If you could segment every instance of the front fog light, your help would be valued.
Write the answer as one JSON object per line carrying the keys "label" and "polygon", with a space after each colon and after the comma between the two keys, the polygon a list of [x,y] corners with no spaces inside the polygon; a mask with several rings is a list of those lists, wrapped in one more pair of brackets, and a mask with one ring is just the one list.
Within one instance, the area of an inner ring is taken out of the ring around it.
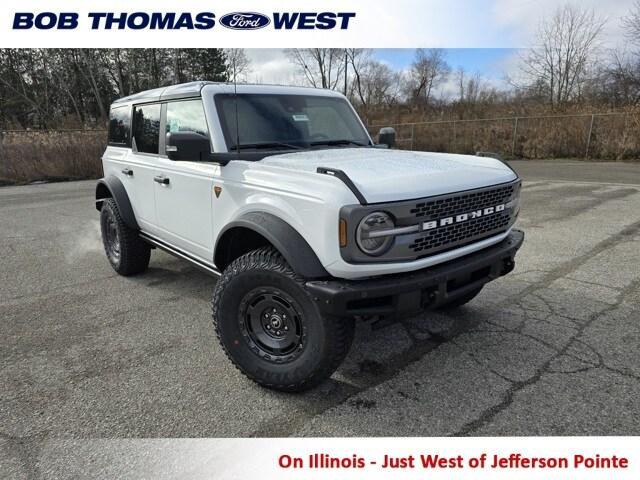
{"label": "front fog light", "polygon": [[362,251],[368,255],[375,256],[381,255],[387,251],[393,242],[394,237],[385,233],[385,231],[393,229],[395,225],[391,216],[385,212],[372,212],[362,219],[358,226],[356,233],[356,240],[359,247]]}

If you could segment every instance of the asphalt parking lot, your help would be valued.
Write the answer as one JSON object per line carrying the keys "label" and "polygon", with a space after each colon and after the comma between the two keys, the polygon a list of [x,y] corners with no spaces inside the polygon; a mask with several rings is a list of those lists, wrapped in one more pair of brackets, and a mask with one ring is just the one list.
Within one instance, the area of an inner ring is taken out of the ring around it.
{"label": "asphalt parking lot", "polygon": [[512,162],[524,177],[523,208],[518,224],[527,234],[514,273],[491,284],[471,304],[450,313],[432,313],[378,330],[360,324],[350,356],[332,379],[314,391],[295,396],[261,389],[244,378],[230,365],[216,341],[211,324],[209,300],[215,280],[163,252],[154,251],[149,272],[133,278],[121,278],[112,271],[101,249],[97,216],[92,200],[94,181],[0,188],[0,317],[3,323],[0,356],[0,454],[3,470],[25,475],[37,473],[43,441],[61,438],[278,436],[639,435],[640,429],[640,163]]}

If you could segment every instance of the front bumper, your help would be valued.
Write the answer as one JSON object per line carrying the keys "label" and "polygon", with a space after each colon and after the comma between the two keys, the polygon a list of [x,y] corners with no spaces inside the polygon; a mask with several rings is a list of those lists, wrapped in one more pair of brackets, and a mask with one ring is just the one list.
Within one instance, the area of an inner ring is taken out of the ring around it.
{"label": "front bumper", "polygon": [[410,315],[426,309],[433,309],[452,301],[513,270],[515,265],[514,258],[524,239],[524,233],[519,230],[513,230],[501,243],[457,259],[422,270],[401,274],[388,275],[364,280],[347,280],[335,279],[320,281],[309,281],[306,285],[321,311],[326,314],[341,316],[365,316],[369,315],[402,316]]}

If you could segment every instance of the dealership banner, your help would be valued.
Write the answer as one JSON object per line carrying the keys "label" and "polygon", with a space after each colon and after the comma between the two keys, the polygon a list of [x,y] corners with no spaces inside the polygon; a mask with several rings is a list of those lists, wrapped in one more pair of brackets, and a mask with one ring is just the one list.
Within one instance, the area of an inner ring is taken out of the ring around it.
{"label": "dealership banner", "polygon": [[399,479],[550,480],[630,480],[640,478],[640,437],[479,437],[449,438],[312,438],[304,439],[281,438],[265,439],[162,439],[52,440],[44,442],[39,463],[46,464],[55,478],[79,475],[84,478],[223,479],[258,479],[262,480],[305,479]]}
{"label": "dealership banner", "polygon": [[407,0],[373,0],[365,1],[311,0],[303,2],[293,0],[265,1],[218,1],[188,0],[180,2],[114,0],[110,1],[54,0],[44,2],[37,0],[26,0],[18,2],[4,2],[0,7],[0,35],[4,47],[26,48],[39,47],[91,47],[114,48],[153,46],[160,48],[189,47],[278,47],[364,47],[368,48],[463,47],[515,47],[522,39],[516,34],[506,36],[486,27],[488,17],[495,13],[489,8],[469,9],[469,3],[461,0],[426,0],[419,2]]}

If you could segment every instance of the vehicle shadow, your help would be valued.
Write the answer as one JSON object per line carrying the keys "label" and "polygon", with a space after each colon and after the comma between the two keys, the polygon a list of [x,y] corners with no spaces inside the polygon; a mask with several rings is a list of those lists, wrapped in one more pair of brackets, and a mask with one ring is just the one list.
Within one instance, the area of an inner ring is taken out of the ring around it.
{"label": "vehicle shadow", "polygon": [[[289,435],[313,416],[346,401],[359,392],[390,379],[407,366],[457,335],[475,327],[478,323],[477,316],[470,313],[469,306],[446,312],[427,312],[415,317],[387,324],[365,319],[356,320],[356,332],[350,353],[332,377],[314,389],[298,394],[277,392],[262,388],[245,378],[228,363],[229,374],[237,376],[245,395],[262,397],[263,401],[286,405],[289,413],[285,422],[280,414],[271,419],[266,419],[258,425],[254,435],[282,436]],[[200,326],[203,332],[212,331],[209,304],[216,279],[180,260],[164,254],[158,256],[154,251],[154,257],[148,270],[142,275],[130,278],[141,286],[151,288],[167,302],[188,300],[188,304],[201,305],[202,315]],[[221,348],[212,337],[210,347],[212,356],[221,357]]]}

